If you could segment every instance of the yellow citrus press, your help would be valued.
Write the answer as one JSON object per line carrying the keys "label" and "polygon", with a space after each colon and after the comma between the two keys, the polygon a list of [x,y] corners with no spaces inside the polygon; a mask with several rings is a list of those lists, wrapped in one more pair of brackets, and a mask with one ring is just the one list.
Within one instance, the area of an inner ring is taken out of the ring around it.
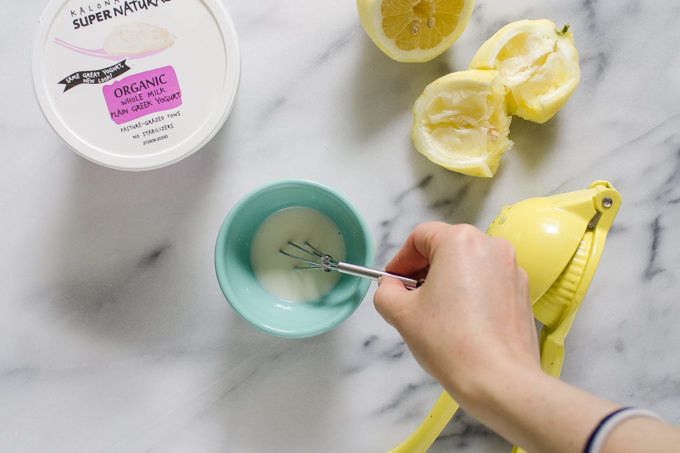
{"label": "yellow citrus press", "polygon": [[[555,377],[559,377],[564,359],[564,341],[591,281],[599,261],[607,234],[620,206],[621,196],[608,181],[594,181],[588,189],[547,197],[531,198],[503,208],[500,214],[488,228],[487,235],[505,238],[515,246],[518,265],[529,275],[529,290],[535,318],[543,324],[540,339],[540,349],[542,370]],[[459,405],[443,390],[434,406],[420,425],[405,441],[388,453],[423,453],[429,448],[457,410]],[[520,448],[514,447],[513,453],[524,452]]]}

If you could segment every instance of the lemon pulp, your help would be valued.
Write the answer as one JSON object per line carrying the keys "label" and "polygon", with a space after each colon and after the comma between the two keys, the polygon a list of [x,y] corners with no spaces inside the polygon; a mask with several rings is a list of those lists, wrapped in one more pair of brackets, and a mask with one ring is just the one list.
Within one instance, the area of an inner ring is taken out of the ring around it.
{"label": "lemon pulp", "polygon": [[417,2],[409,0],[384,0],[381,6],[382,19],[382,30],[389,39],[393,39],[397,47],[402,50],[425,49],[432,49],[442,42],[443,38],[452,34],[458,24],[458,17],[465,4],[465,0],[441,1],[421,0]]}
{"label": "lemon pulp", "polygon": [[469,20],[473,7],[473,0],[357,0],[360,20],[369,37],[389,56],[398,61],[427,61],[437,56],[447,49],[461,35]]}
{"label": "lemon pulp", "polygon": [[499,72],[495,71],[468,70],[449,74],[430,84],[416,102],[413,109],[414,121],[412,136],[417,149],[435,163],[451,170],[474,176],[490,177],[495,174],[502,154],[512,146],[512,142],[507,138],[511,120],[505,104],[505,89],[502,84]]}

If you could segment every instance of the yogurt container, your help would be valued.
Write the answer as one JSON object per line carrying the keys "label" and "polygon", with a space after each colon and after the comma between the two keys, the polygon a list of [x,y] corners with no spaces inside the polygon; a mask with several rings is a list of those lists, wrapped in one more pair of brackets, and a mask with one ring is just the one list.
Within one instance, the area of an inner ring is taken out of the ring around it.
{"label": "yogurt container", "polygon": [[32,73],[35,92],[43,113],[57,134],[78,154],[101,165],[122,170],[148,170],[172,164],[192,154],[208,142],[224,124],[232,108],[240,77],[240,55],[235,27],[221,0],[51,0],[40,19],[33,46]]}

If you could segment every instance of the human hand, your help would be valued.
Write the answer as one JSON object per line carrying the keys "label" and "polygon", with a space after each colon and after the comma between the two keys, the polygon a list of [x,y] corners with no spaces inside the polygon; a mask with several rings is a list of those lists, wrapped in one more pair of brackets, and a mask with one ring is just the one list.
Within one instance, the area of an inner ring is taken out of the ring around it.
{"label": "human hand", "polygon": [[[486,235],[470,225],[449,225],[442,223],[428,223],[417,226],[386,268],[388,272],[418,278],[427,277],[424,286],[409,291],[394,277],[382,277],[374,298],[376,309],[402,336],[420,365],[434,377],[467,412],[510,441],[529,451],[547,451],[557,453],[573,453],[582,451],[590,433],[605,416],[621,406],[587,393],[556,379],[541,371],[537,336],[528,291],[528,276],[516,263],[514,248],[508,241]],[[606,441],[604,452],[661,452],[676,451],[680,441],[680,429],[654,419],[638,417],[625,422],[627,428],[616,428]]]}
{"label": "human hand", "polygon": [[396,279],[383,276],[374,297],[375,307],[386,321],[398,330],[422,367],[436,379],[462,404],[479,404],[483,385],[501,379],[507,366],[518,366],[540,370],[538,342],[528,291],[528,276],[516,263],[514,248],[508,241],[486,235],[470,225],[450,225],[442,223],[427,223],[417,226],[386,268],[387,272],[419,278],[427,277],[425,284],[416,290],[409,291]]}

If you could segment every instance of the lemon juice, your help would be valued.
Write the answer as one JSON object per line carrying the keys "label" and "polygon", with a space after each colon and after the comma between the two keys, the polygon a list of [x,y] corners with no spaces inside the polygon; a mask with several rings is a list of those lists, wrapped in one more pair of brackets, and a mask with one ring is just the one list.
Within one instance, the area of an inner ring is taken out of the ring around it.
{"label": "lemon juice", "polygon": [[312,256],[307,255],[287,244],[291,242],[301,245],[307,242],[340,262],[346,259],[346,251],[344,237],[335,223],[326,215],[314,209],[298,206],[278,210],[266,218],[256,231],[251,244],[250,257],[253,273],[261,285],[272,295],[289,302],[307,302],[318,299],[333,288],[340,278],[339,272],[325,272],[319,269],[298,269],[305,266],[305,263],[278,253],[281,250],[308,259],[314,260]]}

